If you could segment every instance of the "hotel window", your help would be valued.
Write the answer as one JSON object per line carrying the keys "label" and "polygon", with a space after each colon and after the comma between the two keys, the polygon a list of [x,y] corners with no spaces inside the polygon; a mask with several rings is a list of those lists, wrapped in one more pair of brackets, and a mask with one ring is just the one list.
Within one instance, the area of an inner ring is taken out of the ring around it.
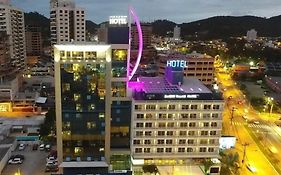
{"label": "hotel window", "polygon": [[188,135],[190,136],[194,136],[195,135],[195,131],[188,131]]}
{"label": "hotel window", "polygon": [[182,109],[189,109],[189,105],[182,105]]}
{"label": "hotel window", "polygon": [[62,89],[63,92],[68,91],[70,91],[70,83],[63,83],[63,91]]}
{"label": "hotel window", "polygon": [[145,123],[145,127],[147,128],[151,128],[152,127],[152,123]]}
{"label": "hotel window", "polygon": [[192,139],[188,139],[187,143],[190,145],[194,144],[194,140]]}
{"label": "hotel window", "polygon": [[190,119],[196,119],[197,114],[196,113],[192,113],[191,115],[190,113]]}
{"label": "hotel window", "polygon": [[188,119],[188,114],[181,114],[181,118],[184,119]]}
{"label": "hotel window", "polygon": [[173,144],[173,140],[171,139],[167,139],[166,142],[166,144]]}
{"label": "hotel window", "polygon": [[165,151],[167,153],[171,153],[172,152],[172,148],[166,148]]}
{"label": "hotel window", "polygon": [[201,136],[207,136],[208,135],[208,131],[201,131]]}
{"label": "hotel window", "polygon": [[143,131],[136,131],[136,136],[143,136]]}
{"label": "hotel window", "polygon": [[185,148],[180,147],[179,149],[178,147],[178,152],[182,152],[180,153],[185,152]]}
{"label": "hotel window", "polygon": [[218,118],[219,116],[219,114],[217,113],[213,113],[212,116],[212,118]]}
{"label": "hotel window", "polygon": [[140,145],[140,140],[134,140],[133,143],[135,145]]}
{"label": "hotel window", "polygon": [[217,132],[215,131],[210,131],[210,135],[215,136],[213,135],[217,135]]}
{"label": "hotel window", "polygon": [[169,105],[168,108],[170,110],[175,110],[175,107],[177,106],[173,105]]}
{"label": "hotel window", "polygon": [[145,136],[152,136],[152,131],[145,131]]}
{"label": "hotel window", "polygon": [[79,101],[81,97],[81,94],[74,93],[73,95],[74,101]]}
{"label": "hotel window", "polygon": [[203,147],[200,147],[199,152],[206,152],[207,148]]}
{"label": "hotel window", "polygon": [[200,144],[207,144],[208,142],[208,140],[206,139],[201,139],[200,142]]}
{"label": "hotel window", "polygon": [[165,114],[161,114],[160,112],[159,117],[159,119],[166,119],[167,117],[167,115]]}
{"label": "hotel window", "polygon": [[76,104],[76,111],[77,111],[81,112],[82,110],[81,104]]}
{"label": "hotel window", "polygon": [[215,139],[209,139],[209,144],[215,144]]}
{"label": "hotel window", "polygon": [[203,115],[203,119],[209,119],[210,118],[210,114],[208,113],[204,113]]}
{"label": "hotel window", "polygon": [[166,123],[164,122],[159,122],[158,125],[159,128],[165,128],[166,127]]}
{"label": "hotel window", "polygon": [[142,153],[142,148],[135,148],[135,153]]}
{"label": "hotel window", "polygon": [[151,148],[144,148],[144,153],[150,153],[151,152]]}
{"label": "hotel window", "polygon": [[137,114],[137,119],[143,119],[144,118],[144,114]]}
{"label": "hotel window", "polygon": [[135,105],[135,110],[142,110],[142,105]]}
{"label": "hotel window", "polygon": [[169,119],[173,119],[175,115],[176,114],[168,114],[167,118]]}
{"label": "hotel window", "polygon": [[164,139],[160,139],[162,140],[157,140],[157,144],[164,144]]}
{"label": "hotel window", "polygon": [[220,106],[221,105],[213,105],[213,109],[215,110],[219,110]]}
{"label": "hotel window", "polygon": [[151,144],[151,140],[144,140],[144,144],[149,145]]}
{"label": "hotel window", "polygon": [[155,110],[156,109],[156,105],[146,105],[146,109],[149,110]]}
{"label": "hotel window", "polygon": [[174,123],[173,122],[169,122],[168,124],[167,122],[167,127],[171,127],[170,128],[174,127]]}
{"label": "hotel window", "polygon": [[160,105],[159,108],[161,110],[166,110],[167,109],[167,105]]}
{"label": "hotel window", "polygon": [[190,122],[189,125],[189,127],[195,127],[196,125],[196,123],[194,122]]}
{"label": "hotel window", "polygon": [[187,148],[187,150],[185,151],[189,152],[193,152],[193,148]]}
{"label": "hotel window", "polygon": [[211,105],[204,105],[204,109],[211,109]]}
{"label": "hotel window", "polygon": [[188,131],[180,131],[179,135],[182,136],[186,136],[187,132]]}
{"label": "hotel window", "polygon": [[187,127],[188,125],[188,123],[186,122],[184,123],[180,123],[180,127]]}
{"label": "hotel window", "polygon": [[195,109],[196,110],[197,109],[197,105],[191,105],[190,109]]}
{"label": "hotel window", "polygon": [[208,152],[214,152],[214,148],[208,148]]}
{"label": "hotel window", "polygon": [[153,117],[153,115],[151,114],[146,114],[145,117],[147,119],[152,119]]}
{"label": "hotel window", "polygon": [[163,153],[164,152],[164,148],[157,148],[157,153]]}
{"label": "hotel window", "polygon": [[139,128],[141,128],[145,125],[142,123],[136,123],[136,127]]}
{"label": "hotel window", "polygon": [[211,122],[211,127],[217,127],[218,126],[217,122]]}
{"label": "hotel window", "polygon": [[167,131],[166,135],[167,133],[167,136],[173,136],[173,131]]}
{"label": "hotel window", "polygon": [[179,144],[186,144],[186,140],[184,139],[180,139],[179,142]]}
{"label": "hotel window", "polygon": [[209,127],[209,122],[204,122],[203,125],[203,127]]}
{"label": "hotel window", "polygon": [[96,123],[92,122],[87,122],[87,127],[88,129],[92,129],[96,127]]}
{"label": "hotel window", "polygon": [[99,119],[103,119],[104,117],[104,113],[99,113]]}
{"label": "hotel window", "polygon": [[164,136],[165,135],[165,131],[158,131],[158,136]]}

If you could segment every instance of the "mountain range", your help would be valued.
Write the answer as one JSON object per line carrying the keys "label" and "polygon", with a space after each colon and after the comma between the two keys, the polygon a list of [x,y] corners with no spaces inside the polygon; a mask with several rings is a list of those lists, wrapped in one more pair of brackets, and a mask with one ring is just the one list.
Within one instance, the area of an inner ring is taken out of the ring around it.
{"label": "mountain range", "polygon": [[[172,36],[173,28],[177,25],[181,28],[181,36],[185,39],[221,39],[231,37],[242,36],[246,35],[246,32],[251,29],[255,29],[258,33],[258,36],[275,37],[281,37],[281,15],[273,17],[269,18],[265,18],[252,16],[242,16],[238,17],[228,16],[218,16],[196,21],[188,23],[177,24],[172,21],[164,20],[157,20],[151,23],[153,30],[153,34],[160,36]],[[42,15],[36,12],[32,12],[28,13],[25,13],[25,19],[26,25],[37,25],[41,26],[43,32],[43,36],[49,36],[49,19]],[[87,32],[95,33],[100,25],[88,20],[86,22],[86,28]]]}

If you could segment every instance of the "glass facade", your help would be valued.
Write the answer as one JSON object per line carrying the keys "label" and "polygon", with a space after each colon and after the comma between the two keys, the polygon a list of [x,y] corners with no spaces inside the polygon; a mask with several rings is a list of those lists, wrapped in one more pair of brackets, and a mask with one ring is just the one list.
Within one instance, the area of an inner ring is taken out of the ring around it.
{"label": "glass facade", "polygon": [[125,78],[127,75],[127,50],[123,49],[113,49],[112,52],[112,77],[120,77]]}
{"label": "glass facade", "polygon": [[[74,64],[61,64],[60,68],[61,74],[61,92],[62,114],[62,128],[63,150],[63,159],[66,161],[77,161],[104,160],[105,138],[105,64],[96,63],[88,64]],[[76,56],[81,55],[78,51]]]}

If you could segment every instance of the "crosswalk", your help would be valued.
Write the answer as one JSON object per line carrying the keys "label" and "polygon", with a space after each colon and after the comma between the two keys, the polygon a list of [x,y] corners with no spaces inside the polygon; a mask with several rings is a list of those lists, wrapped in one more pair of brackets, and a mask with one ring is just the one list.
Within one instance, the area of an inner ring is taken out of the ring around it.
{"label": "crosswalk", "polygon": [[[236,121],[232,122],[232,125],[238,126],[242,126],[243,125],[247,126],[251,128],[255,128],[266,129],[270,128],[270,126],[262,124],[247,123],[235,122]],[[231,125],[231,122],[230,123]]]}

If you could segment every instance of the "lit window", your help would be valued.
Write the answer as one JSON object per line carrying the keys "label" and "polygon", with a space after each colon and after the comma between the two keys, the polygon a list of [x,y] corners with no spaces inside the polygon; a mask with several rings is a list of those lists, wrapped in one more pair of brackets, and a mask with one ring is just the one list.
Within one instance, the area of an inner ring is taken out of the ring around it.
{"label": "lit window", "polygon": [[104,113],[99,113],[99,117],[100,119],[104,119]]}
{"label": "lit window", "polygon": [[87,127],[88,129],[92,129],[96,127],[96,123],[92,122],[87,122]]}
{"label": "lit window", "polygon": [[76,101],[80,100],[81,94],[74,93],[73,98],[74,96],[74,101]]}

